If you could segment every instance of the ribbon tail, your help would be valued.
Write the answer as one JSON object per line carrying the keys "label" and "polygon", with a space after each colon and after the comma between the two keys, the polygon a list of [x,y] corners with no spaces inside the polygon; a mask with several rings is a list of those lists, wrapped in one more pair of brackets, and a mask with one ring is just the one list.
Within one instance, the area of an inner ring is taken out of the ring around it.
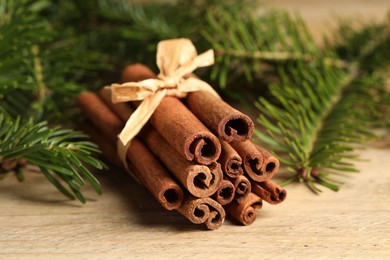
{"label": "ribbon tail", "polygon": [[173,74],[179,78],[181,78],[188,74],[192,73],[195,70],[200,67],[203,67],[208,66],[214,64],[214,52],[213,50],[209,50],[193,58],[189,63],[181,65],[180,67],[175,70]]}
{"label": "ribbon tail", "polygon": [[139,133],[142,128],[147,122],[159,104],[166,94],[166,89],[161,91],[157,91],[155,95],[145,98],[143,101],[133,114],[131,115],[122,131],[118,136],[117,150],[118,154],[126,169],[128,170],[128,167],[126,158],[128,149],[130,145],[132,139]]}
{"label": "ribbon tail", "polygon": [[211,49],[207,51],[201,54],[200,54],[194,59],[197,66],[198,67],[202,67],[209,66],[213,64],[214,64],[214,51]]}
{"label": "ribbon tail", "polygon": [[221,98],[220,97],[216,91],[207,83],[206,82],[199,79],[192,77],[190,77],[188,78],[180,84],[179,89],[180,92],[188,92],[201,91],[205,91],[210,93],[214,95],[219,98]]}
{"label": "ribbon tail", "polygon": [[121,84],[112,84],[107,88],[111,88],[112,96],[112,101],[114,104],[117,103],[131,101],[139,100],[143,100],[148,97],[155,94],[154,93],[158,90],[160,85],[162,84],[160,80],[156,79],[149,79],[138,82],[128,82]]}

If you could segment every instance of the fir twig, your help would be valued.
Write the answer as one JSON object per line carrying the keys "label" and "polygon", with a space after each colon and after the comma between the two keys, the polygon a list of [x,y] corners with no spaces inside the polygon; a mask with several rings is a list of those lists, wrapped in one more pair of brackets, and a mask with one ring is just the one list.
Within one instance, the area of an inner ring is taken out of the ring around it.
{"label": "fir twig", "polygon": [[299,62],[303,61],[308,62],[316,61],[319,57],[323,57],[324,62],[330,65],[342,68],[347,66],[346,62],[339,59],[330,53],[324,52],[317,48],[300,15],[292,16],[285,12],[273,10],[269,10],[260,16],[255,16],[250,8],[244,8],[239,11],[226,6],[210,8],[207,14],[206,19],[209,25],[202,32],[203,36],[213,47],[216,52],[216,60],[211,77],[213,80],[218,79],[220,87],[225,87],[233,74],[244,74],[247,80],[251,81],[256,77],[263,76],[261,69],[261,63],[276,64],[285,63],[291,61]]}
{"label": "fir twig", "polygon": [[[381,51],[380,46],[389,39],[388,31],[381,31],[373,36],[361,49],[359,55],[351,62],[347,70],[331,67],[321,60],[309,67],[302,64],[294,67],[280,68],[281,83],[270,86],[271,93],[277,102],[273,104],[261,97],[256,105],[262,113],[258,121],[266,128],[269,135],[273,140],[259,131],[255,132],[260,139],[282,153],[287,154],[281,160],[294,175],[285,181],[285,184],[297,180],[306,183],[309,188],[317,193],[321,191],[315,184],[319,184],[333,190],[338,190],[341,183],[330,176],[338,172],[357,172],[350,161],[358,158],[352,154],[357,145],[375,136],[368,129],[373,120],[371,113],[378,113],[376,104],[378,94],[382,93],[383,85],[372,86],[371,84],[377,75],[368,73],[363,69],[368,57],[375,56],[377,51]],[[378,91],[374,91],[376,87]]]}
{"label": "fir twig", "polygon": [[[84,204],[85,200],[80,190],[85,185],[84,177],[89,181],[97,193],[101,193],[100,184],[86,167],[87,164],[100,170],[104,165],[95,158],[98,147],[87,141],[82,141],[87,137],[76,131],[57,128],[49,128],[48,123],[41,118],[54,118],[61,111],[61,117],[65,118],[65,109],[67,105],[75,102],[71,97],[84,89],[83,85],[79,82],[88,72],[95,57],[92,51],[81,54],[78,50],[83,46],[81,37],[71,39],[72,35],[65,30],[58,34],[53,30],[49,21],[40,15],[41,11],[50,6],[50,1],[0,0],[0,148],[0,170],[2,176],[13,171],[21,182],[24,178],[23,169],[26,163],[38,166],[41,171],[54,186],[69,198],[77,198]],[[94,68],[100,68],[99,63],[94,63]],[[71,37],[65,41],[61,37]],[[63,185],[64,181],[68,188]]]}
{"label": "fir twig", "polygon": [[[101,170],[104,166],[100,161],[94,158],[94,154],[99,152],[96,145],[84,140],[86,136],[80,133],[69,129],[49,128],[46,122],[36,122],[31,118],[22,120],[19,116],[15,121],[0,114],[0,156],[0,162],[3,174],[14,171],[17,175],[19,180],[24,180],[22,167],[18,167],[18,162],[23,161],[38,166],[47,179],[61,192],[70,199],[77,199],[85,204],[85,199],[80,190],[85,184],[84,178],[86,178],[98,194],[101,194],[101,188],[99,182],[86,167],[86,164]],[[68,188],[63,185],[63,181],[67,184]]]}

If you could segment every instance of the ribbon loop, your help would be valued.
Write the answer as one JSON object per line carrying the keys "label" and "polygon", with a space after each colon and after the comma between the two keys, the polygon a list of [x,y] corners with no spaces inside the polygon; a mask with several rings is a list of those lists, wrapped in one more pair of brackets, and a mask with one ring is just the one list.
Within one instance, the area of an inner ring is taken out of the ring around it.
{"label": "ribbon loop", "polygon": [[126,153],[131,141],[139,132],[149,119],[162,100],[166,96],[175,96],[179,98],[185,98],[188,92],[199,91],[207,91],[219,97],[213,88],[207,83],[199,79],[192,77],[184,78],[199,67],[208,66],[214,64],[214,54],[213,50],[209,50],[199,55],[198,56],[195,47],[189,39],[182,38],[180,39],[167,40],[158,42],[156,59],[157,65],[160,71],[156,79],[149,79],[138,82],[129,82],[121,84],[114,84],[110,85],[113,103],[144,100],[128,120],[122,131],[118,136],[118,153],[127,170]]}

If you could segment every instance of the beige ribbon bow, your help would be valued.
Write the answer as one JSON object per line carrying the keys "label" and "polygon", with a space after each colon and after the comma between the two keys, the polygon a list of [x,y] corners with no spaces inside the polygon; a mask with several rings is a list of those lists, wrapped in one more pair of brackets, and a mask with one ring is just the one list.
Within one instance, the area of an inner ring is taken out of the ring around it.
{"label": "beige ribbon bow", "polygon": [[155,110],[165,96],[175,96],[179,98],[185,97],[188,92],[198,91],[202,90],[207,91],[219,97],[213,88],[205,82],[199,79],[192,77],[185,78],[183,77],[191,73],[197,68],[212,65],[214,62],[214,54],[213,50],[209,50],[199,55],[198,56],[195,47],[189,39],[182,38],[182,39],[165,40],[158,43],[157,50],[157,63],[160,73],[156,79],[149,79],[138,82],[129,82],[121,84],[113,84],[110,86],[112,91],[112,102],[115,103],[131,101],[143,100],[135,112],[131,115],[122,131],[118,136],[118,142],[117,147],[120,158],[124,163],[127,169],[126,156],[127,150],[132,139],[136,136],[152,115]]}

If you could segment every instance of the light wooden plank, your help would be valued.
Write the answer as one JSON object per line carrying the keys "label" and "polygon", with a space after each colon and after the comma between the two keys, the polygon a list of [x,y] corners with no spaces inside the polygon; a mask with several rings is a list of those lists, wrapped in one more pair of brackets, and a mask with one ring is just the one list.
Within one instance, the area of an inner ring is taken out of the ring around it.
{"label": "light wooden plank", "polygon": [[[27,174],[25,184],[18,183],[13,176],[0,181],[0,259],[38,258],[45,259],[53,258],[60,259],[78,258],[109,259],[147,258],[152,259],[166,258],[179,259],[189,258],[208,259],[293,259],[334,258],[357,259],[390,259],[390,142],[383,142],[360,152],[362,157],[369,159],[369,162],[360,162],[356,165],[362,171],[348,179],[340,192],[336,193],[325,190],[321,196],[314,195],[303,186],[295,184],[287,187],[288,195],[287,199],[283,204],[276,206],[264,205],[253,225],[244,227],[229,219],[217,231],[206,231],[198,226],[193,225],[177,213],[164,210],[145,190],[120,171],[113,169],[109,172],[97,175],[103,184],[104,196],[98,197],[89,186],[85,191],[88,201],[86,205],[81,205],[75,201],[68,201],[60,194],[38,173],[31,171]],[[273,5],[284,6],[290,9],[298,8],[309,22],[311,30],[317,32],[320,24],[323,24],[332,10],[336,10],[339,15],[352,15],[362,13],[366,16],[382,16],[389,8],[388,1],[293,1],[282,0],[273,2]]]}

